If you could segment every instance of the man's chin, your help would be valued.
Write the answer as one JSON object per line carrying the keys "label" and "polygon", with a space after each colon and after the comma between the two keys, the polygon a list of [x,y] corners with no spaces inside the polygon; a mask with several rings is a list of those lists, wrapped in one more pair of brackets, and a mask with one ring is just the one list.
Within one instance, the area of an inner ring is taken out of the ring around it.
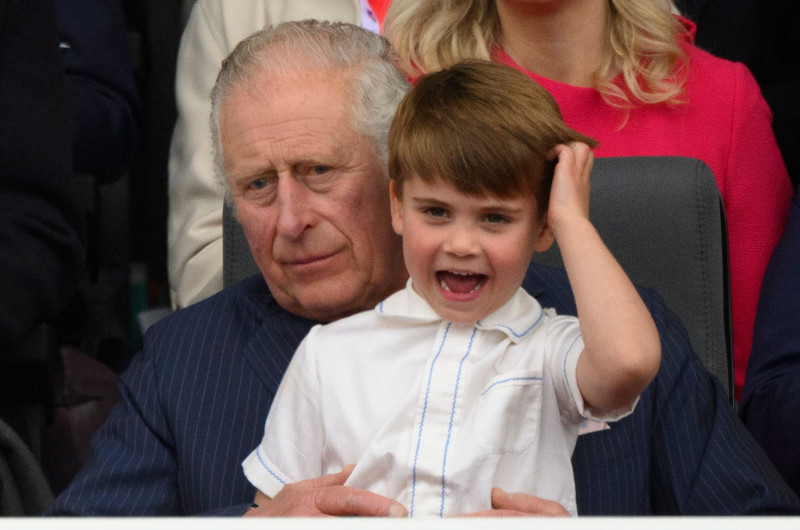
{"label": "man's chin", "polygon": [[323,322],[329,322],[370,308],[369,304],[365,303],[363,289],[344,289],[340,281],[331,286],[332,282],[325,285],[306,285],[300,290],[289,293],[273,290],[273,296],[279,305],[290,312],[303,317]]}

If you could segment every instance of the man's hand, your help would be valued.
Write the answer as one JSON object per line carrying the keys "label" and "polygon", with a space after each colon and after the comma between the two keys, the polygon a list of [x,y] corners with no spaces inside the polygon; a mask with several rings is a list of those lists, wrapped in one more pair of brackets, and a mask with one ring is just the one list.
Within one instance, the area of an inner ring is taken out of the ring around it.
{"label": "man's hand", "polygon": [[299,516],[307,517],[322,516],[366,516],[407,517],[407,510],[396,501],[368,491],[344,486],[354,466],[351,465],[336,473],[287,485],[272,499],[258,491],[255,502],[258,506],[246,511],[244,517],[276,517]]}
{"label": "man's hand", "polygon": [[558,502],[528,495],[521,493],[515,493],[509,494],[499,488],[493,488],[491,497],[493,509],[465,515],[473,517],[550,516],[568,516],[568,513]]}

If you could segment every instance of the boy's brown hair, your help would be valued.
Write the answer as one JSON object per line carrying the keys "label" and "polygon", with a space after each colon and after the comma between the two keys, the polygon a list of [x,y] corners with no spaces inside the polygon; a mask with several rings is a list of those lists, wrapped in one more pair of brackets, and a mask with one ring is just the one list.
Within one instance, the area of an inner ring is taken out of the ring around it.
{"label": "boy's brown hair", "polygon": [[486,193],[499,197],[508,197],[529,193],[535,195],[541,213],[546,212],[556,160],[548,160],[548,156],[555,145],[578,141],[594,147],[598,142],[569,128],[564,122],[557,104],[549,93],[525,74],[504,65],[480,60],[470,60],[421,77],[400,104],[389,131],[389,176],[395,183],[396,194],[401,198],[404,178],[416,175],[425,182],[442,181],[449,183],[461,192],[472,195]]}

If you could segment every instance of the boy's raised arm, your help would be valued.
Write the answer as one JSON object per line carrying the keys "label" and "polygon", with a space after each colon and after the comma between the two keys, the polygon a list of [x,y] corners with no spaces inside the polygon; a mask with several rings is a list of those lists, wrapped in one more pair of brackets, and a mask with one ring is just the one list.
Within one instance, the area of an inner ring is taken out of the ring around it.
{"label": "boy's raised arm", "polygon": [[558,159],[551,193],[547,222],[559,245],[568,277],[574,294],[585,348],[577,364],[577,380],[583,398],[587,405],[601,412],[610,412],[630,405],[653,379],[659,368],[661,352],[658,332],[649,312],[632,283],[603,242],[588,217],[589,203],[589,180],[593,159],[592,149],[581,143],[556,146],[554,152]]}

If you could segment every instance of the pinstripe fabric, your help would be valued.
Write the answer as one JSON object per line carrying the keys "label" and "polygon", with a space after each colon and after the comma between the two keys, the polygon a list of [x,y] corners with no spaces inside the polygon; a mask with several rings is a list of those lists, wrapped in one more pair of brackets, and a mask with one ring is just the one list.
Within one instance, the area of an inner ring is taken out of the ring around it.
{"label": "pinstripe fabric", "polygon": [[[260,441],[269,405],[291,355],[313,322],[285,313],[274,303],[262,279],[253,277],[205,301],[172,315],[149,331],[144,349],[121,380],[122,399],[94,440],[95,456],[49,510],[49,514],[156,515],[242,512],[255,493],[241,471],[240,463]],[[580,437],[573,457],[580,514],[678,514],[800,513],[800,504],[730,410],[719,384],[705,372],[699,360],[688,352],[688,339],[672,314],[662,308],[658,299],[648,293],[644,294],[663,336],[663,360],[659,375],[643,395],[635,412],[609,429]],[[561,313],[575,314],[574,300],[563,272],[534,265],[526,280],[526,288],[546,306],[553,306]]]}
{"label": "pinstripe fabric", "polygon": [[797,428],[800,415],[800,332],[800,187],[791,207],[787,228],[773,253],[764,276],[755,324],[753,345],[739,411],[740,416],[756,439],[764,448],[794,491],[800,495],[800,438]]}

